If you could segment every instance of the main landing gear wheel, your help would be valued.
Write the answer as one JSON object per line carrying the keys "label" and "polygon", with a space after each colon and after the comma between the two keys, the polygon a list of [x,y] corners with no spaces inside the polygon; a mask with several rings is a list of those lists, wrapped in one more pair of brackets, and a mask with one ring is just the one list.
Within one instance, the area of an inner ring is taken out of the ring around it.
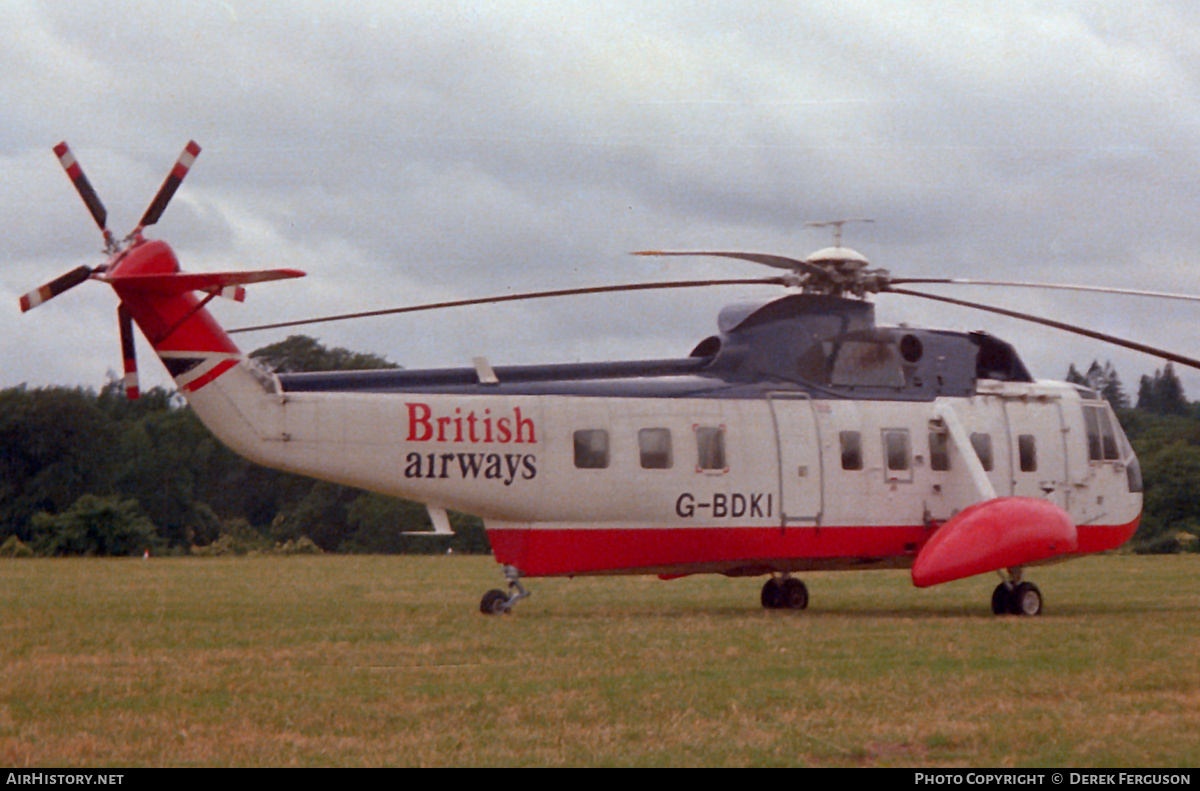
{"label": "main landing gear wheel", "polygon": [[532,594],[520,584],[520,571],[511,566],[504,566],[504,572],[509,584],[508,592],[498,589],[493,589],[484,594],[480,603],[480,612],[486,615],[504,614],[510,612],[520,600],[526,598]]}
{"label": "main landing gear wheel", "polygon": [[1042,609],[1042,597],[1039,589],[1033,583],[1025,582],[1016,586],[1013,592],[1010,612],[1017,615],[1028,616],[1035,616],[1040,614]]}
{"label": "main landing gear wheel", "polygon": [[771,578],[764,584],[761,594],[761,602],[763,607],[767,609],[784,609],[803,610],[808,606],[808,590],[801,580],[789,577],[783,578]]}
{"label": "main landing gear wheel", "polygon": [[996,615],[1002,615],[1010,612],[1011,604],[1013,597],[1013,592],[1008,583],[1001,582],[994,591],[992,597],[992,612]]}
{"label": "main landing gear wheel", "polygon": [[997,615],[1010,614],[1025,616],[1035,616],[1040,614],[1042,609],[1042,595],[1036,585],[1026,582],[1014,585],[1004,581],[995,589],[992,596],[992,612]]}

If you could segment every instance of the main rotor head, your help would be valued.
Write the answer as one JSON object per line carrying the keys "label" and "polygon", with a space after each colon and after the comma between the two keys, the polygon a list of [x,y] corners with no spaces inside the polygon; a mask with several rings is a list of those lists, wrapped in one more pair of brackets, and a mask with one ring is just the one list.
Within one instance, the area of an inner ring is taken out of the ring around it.
{"label": "main rotor head", "polygon": [[821,249],[802,259],[770,254],[750,253],[731,251],[639,251],[635,255],[652,256],[715,256],[748,261],[786,270],[791,274],[784,278],[785,284],[801,289],[802,293],[865,298],[867,294],[890,290],[891,274],[883,268],[871,269],[867,257],[847,247],[836,246]]}

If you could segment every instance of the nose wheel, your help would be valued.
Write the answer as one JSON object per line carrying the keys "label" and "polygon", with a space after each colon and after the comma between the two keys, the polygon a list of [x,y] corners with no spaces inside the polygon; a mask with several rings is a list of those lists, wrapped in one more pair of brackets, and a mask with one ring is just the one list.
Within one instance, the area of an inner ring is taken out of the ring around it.
{"label": "nose wheel", "polygon": [[1041,614],[1043,601],[1040,591],[1034,583],[1011,580],[1004,580],[994,591],[992,597],[992,610],[994,614],[999,615],[1010,614],[1031,617]]}
{"label": "nose wheel", "polygon": [[802,581],[788,576],[784,576],[779,578],[773,577],[764,584],[761,594],[761,602],[763,607],[767,609],[784,609],[803,610],[808,606],[808,590]]}

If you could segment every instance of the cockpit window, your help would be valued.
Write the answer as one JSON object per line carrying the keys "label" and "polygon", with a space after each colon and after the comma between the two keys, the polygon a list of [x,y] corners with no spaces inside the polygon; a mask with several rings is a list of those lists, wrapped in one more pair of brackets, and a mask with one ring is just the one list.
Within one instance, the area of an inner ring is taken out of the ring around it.
{"label": "cockpit window", "polygon": [[1083,404],[1083,409],[1088,445],[1089,460],[1096,461],[1120,460],[1121,454],[1111,415],[1102,401],[1097,404]]}
{"label": "cockpit window", "polygon": [[1107,409],[1099,409],[1101,438],[1102,440],[1103,458],[1106,460],[1119,460],[1119,454],[1117,442],[1110,415]]}
{"label": "cockpit window", "polygon": [[1103,458],[1101,445],[1098,409],[1085,405],[1083,409],[1088,446],[1088,454],[1089,460],[1100,460]]}

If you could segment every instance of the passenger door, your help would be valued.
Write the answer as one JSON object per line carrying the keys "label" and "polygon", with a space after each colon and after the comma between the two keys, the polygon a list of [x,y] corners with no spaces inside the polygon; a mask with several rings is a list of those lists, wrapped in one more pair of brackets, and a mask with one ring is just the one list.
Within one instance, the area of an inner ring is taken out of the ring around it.
{"label": "passenger door", "polygon": [[773,393],[768,395],[773,421],[778,460],[781,526],[819,524],[823,509],[821,450],[820,438],[811,400],[806,394]]}
{"label": "passenger door", "polygon": [[1066,448],[1066,437],[1060,401],[1044,399],[1025,400],[1005,399],[1005,414],[1008,430],[1014,496],[1030,497],[1049,500],[1064,509],[1068,508],[1071,487]]}

